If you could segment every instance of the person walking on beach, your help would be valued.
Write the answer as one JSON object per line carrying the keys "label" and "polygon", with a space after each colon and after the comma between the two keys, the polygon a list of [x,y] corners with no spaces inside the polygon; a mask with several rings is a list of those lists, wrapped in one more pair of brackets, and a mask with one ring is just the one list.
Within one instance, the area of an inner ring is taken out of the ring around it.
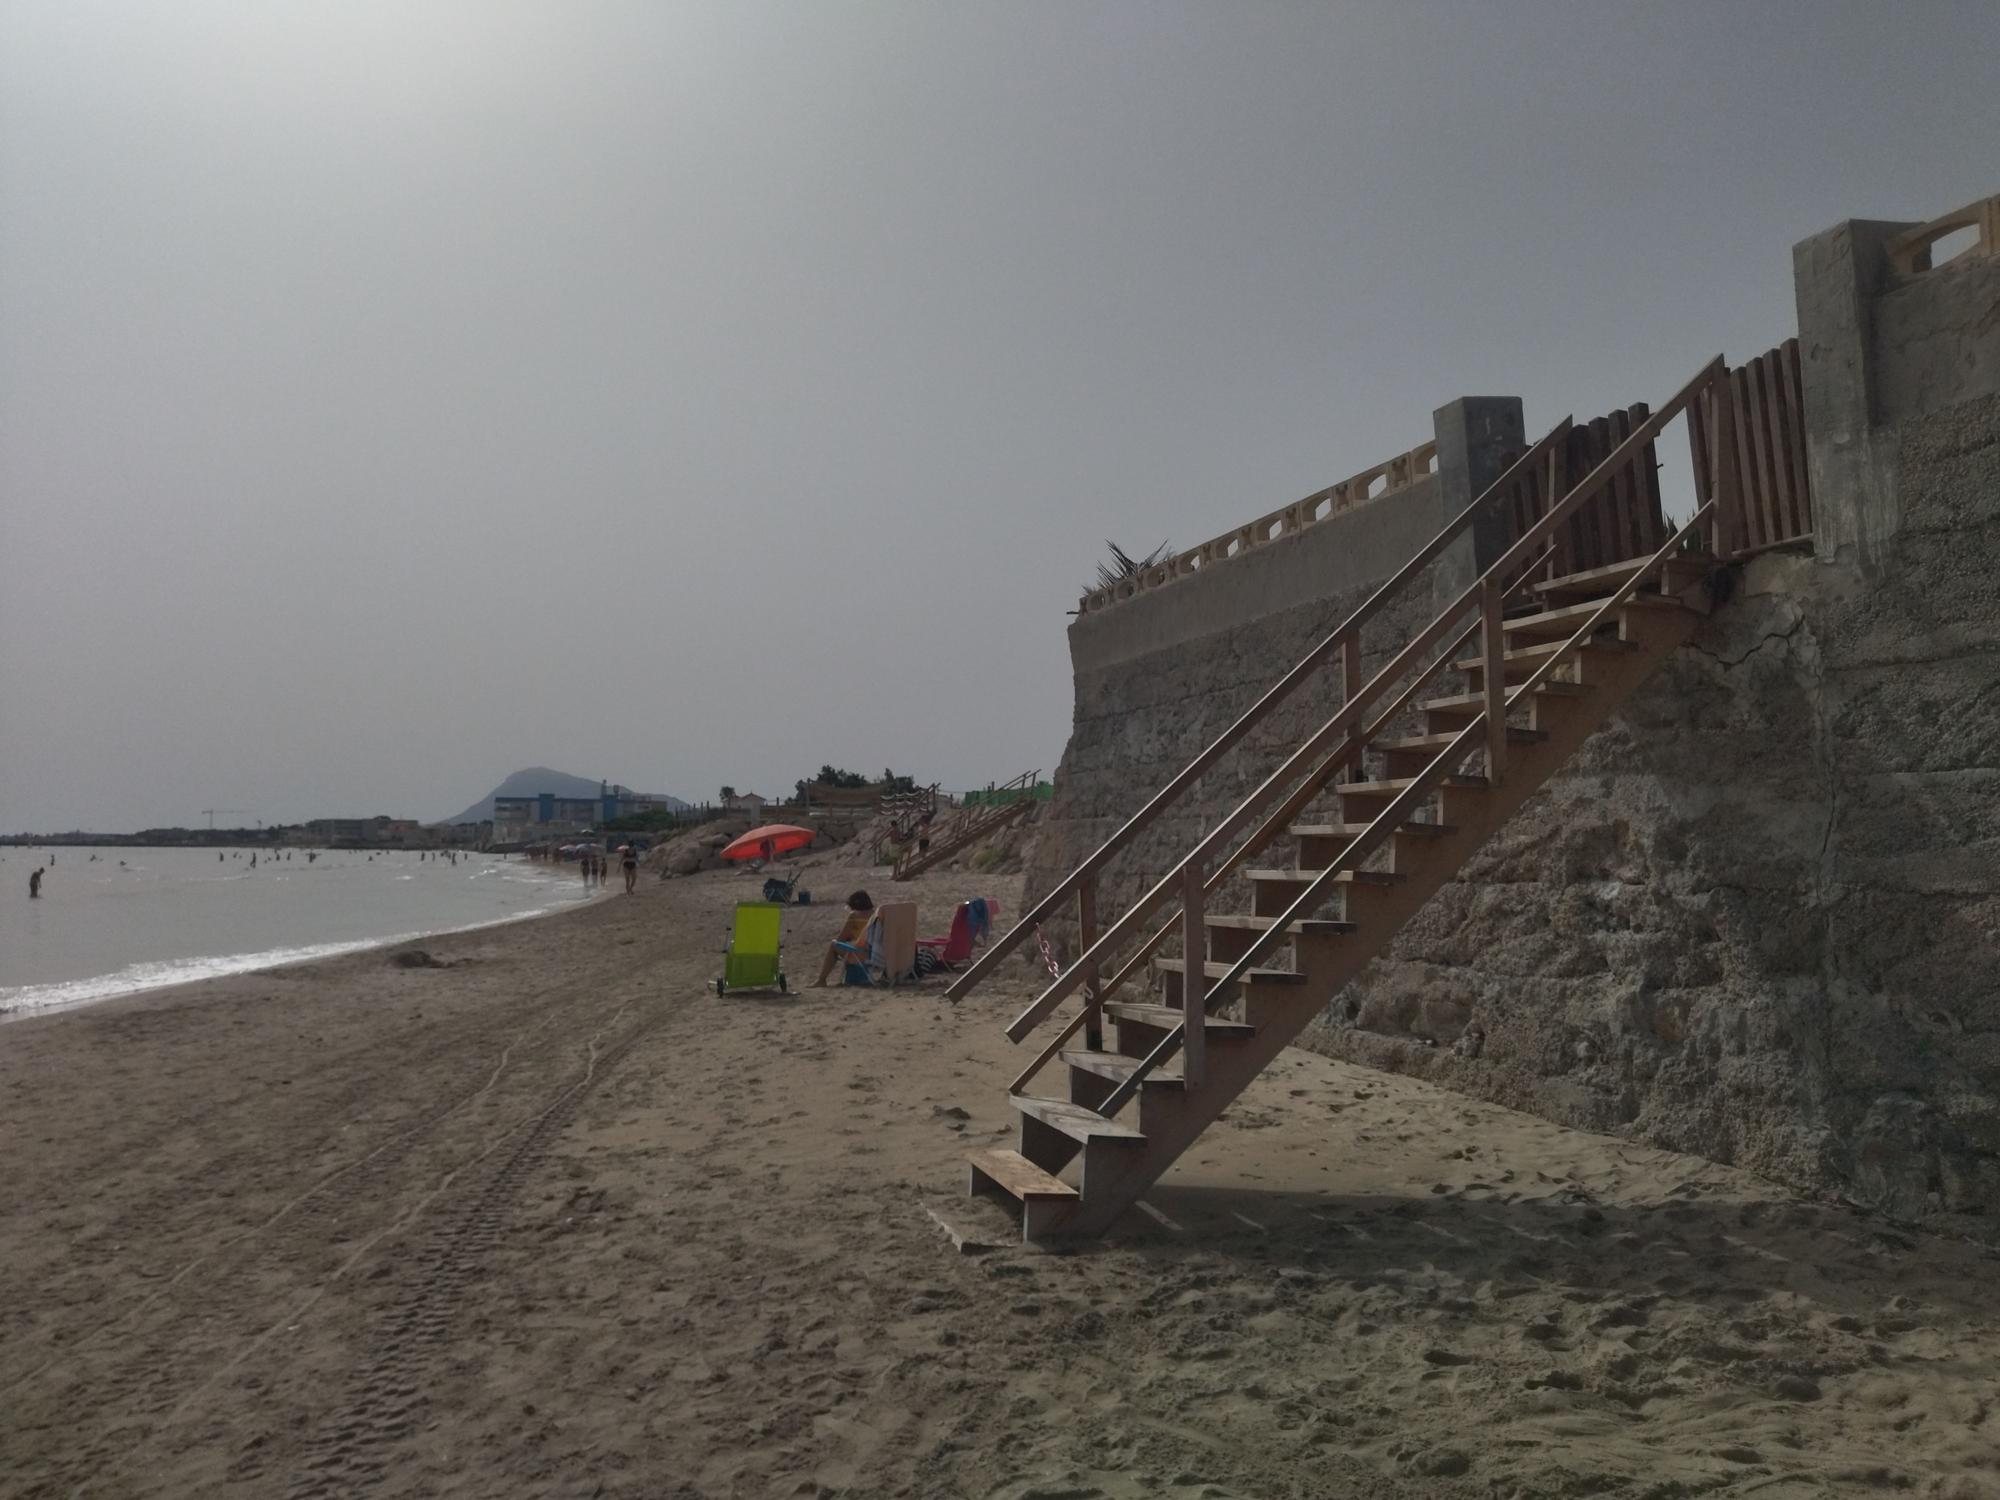
{"label": "person walking on beach", "polygon": [[621,863],[624,880],[625,894],[634,894],[638,875],[638,855],[636,849],[629,843],[621,848]]}
{"label": "person walking on beach", "polygon": [[31,899],[39,898],[44,874],[44,869],[39,867],[31,873],[29,884],[29,892]]}

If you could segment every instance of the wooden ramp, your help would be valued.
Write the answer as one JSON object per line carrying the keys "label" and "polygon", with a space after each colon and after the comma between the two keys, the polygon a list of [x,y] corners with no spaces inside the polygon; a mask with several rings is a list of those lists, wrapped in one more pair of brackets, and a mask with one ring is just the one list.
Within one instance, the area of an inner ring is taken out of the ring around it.
{"label": "wooden ramp", "polygon": [[[1691,634],[1709,610],[1717,495],[1711,488],[1692,520],[1648,555],[1566,576],[1548,577],[1555,532],[1674,417],[1728,376],[1719,358],[1529,526],[1504,556],[1365,684],[1359,676],[1359,628],[1434,560],[1479,511],[1544,463],[1555,495],[1570,423],[1558,425],[981,958],[948,992],[965,995],[1064,902],[1077,902],[1082,950],[1007,1030],[1016,1043],[1054,1022],[1041,1054],[1009,1087],[1021,1123],[1018,1150],[981,1152],[969,1161],[970,1190],[1019,1205],[1027,1239],[1099,1234],[1140,1197],[1462,865]],[[1096,876],[1105,863],[1314,670],[1338,660],[1345,676],[1345,705],[1157,884],[1103,932],[1094,929]],[[1248,913],[1211,916],[1205,908],[1232,881]],[[1297,851],[1290,865],[1252,864],[1255,855],[1283,838]],[[1048,1064],[1060,1064],[1061,1098],[1027,1091]],[[1725,463],[1709,469],[1727,487],[1735,470]]]}

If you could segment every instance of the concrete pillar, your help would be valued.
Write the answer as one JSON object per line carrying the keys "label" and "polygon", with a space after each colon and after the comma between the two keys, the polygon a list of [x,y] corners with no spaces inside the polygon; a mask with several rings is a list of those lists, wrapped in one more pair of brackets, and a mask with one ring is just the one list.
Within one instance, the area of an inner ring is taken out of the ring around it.
{"label": "concrete pillar", "polygon": [[1893,426],[1879,427],[1871,307],[1881,293],[1888,274],[1887,242],[1914,226],[1903,222],[1848,220],[1796,244],[1793,253],[1808,471],[1813,500],[1815,552],[1822,559],[1871,568],[1900,523],[1897,434]]}
{"label": "concrete pillar", "polygon": [[[1505,470],[1508,453],[1526,448],[1522,401],[1516,397],[1462,397],[1436,410],[1432,416],[1437,450],[1437,500],[1439,528],[1458,515]],[[1511,524],[1504,508],[1495,506],[1475,519],[1468,531],[1448,548],[1435,572],[1434,602],[1440,608],[1454,599],[1502,554],[1511,541]]]}

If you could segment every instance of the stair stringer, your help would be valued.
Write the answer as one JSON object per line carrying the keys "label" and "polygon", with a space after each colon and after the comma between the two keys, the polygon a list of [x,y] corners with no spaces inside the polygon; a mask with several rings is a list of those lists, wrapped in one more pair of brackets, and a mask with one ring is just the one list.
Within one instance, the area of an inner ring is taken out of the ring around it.
{"label": "stair stringer", "polygon": [[1360,925],[1351,934],[1299,945],[1309,980],[1286,990],[1282,1001],[1258,999],[1259,1031],[1244,1044],[1210,1051],[1202,1084],[1190,1090],[1140,1089],[1142,1147],[1124,1152],[1113,1168],[1094,1174],[1083,1195],[1042,1238],[1099,1235],[1144,1194],[1254,1079],[1370,961],[1385,953],[1402,927],[1569,758],[1700,625],[1701,615],[1692,609],[1680,614],[1661,611],[1627,634],[1641,649],[1592,667],[1586,679],[1592,689],[1587,698],[1536,700],[1537,726],[1549,732],[1547,741],[1512,748],[1500,785],[1478,791],[1454,790],[1450,822],[1456,831],[1427,842],[1421,859],[1406,881],[1389,886],[1345,886],[1346,916]]}

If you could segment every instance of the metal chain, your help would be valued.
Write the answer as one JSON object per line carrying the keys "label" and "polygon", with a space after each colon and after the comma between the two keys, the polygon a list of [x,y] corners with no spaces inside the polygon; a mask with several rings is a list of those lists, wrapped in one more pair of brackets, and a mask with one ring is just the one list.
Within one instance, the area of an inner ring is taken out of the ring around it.
{"label": "metal chain", "polygon": [[1052,978],[1060,978],[1062,971],[1052,952],[1051,946],[1044,933],[1041,925],[1037,924],[1035,931],[1036,940],[1042,960]]}

